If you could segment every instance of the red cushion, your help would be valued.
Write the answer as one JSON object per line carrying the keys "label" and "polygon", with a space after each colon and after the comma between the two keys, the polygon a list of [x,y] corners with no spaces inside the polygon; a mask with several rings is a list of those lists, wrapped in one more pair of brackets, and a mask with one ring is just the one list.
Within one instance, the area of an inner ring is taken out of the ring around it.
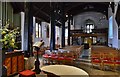
{"label": "red cushion", "polygon": [[64,57],[58,57],[58,60],[64,60]]}
{"label": "red cushion", "polygon": [[114,62],[110,61],[104,61],[104,63],[110,64],[114,64]]}
{"label": "red cushion", "polygon": [[95,56],[90,57],[93,59],[100,59],[100,57],[96,56],[98,57]]}
{"label": "red cushion", "polygon": [[120,58],[116,57],[116,58],[113,59],[116,60],[120,61]]}
{"label": "red cushion", "polygon": [[59,57],[57,56],[51,56],[51,59],[57,59]]}
{"label": "red cushion", "polygon": [[69,61],[73,60],[73,58],[67,57],[66,56],[65,60],[69,60]]}
{"label": "red cushion", "polygon": [[94,59],[96,60],[92,60],[92,62],[96,63],[100,63],[102,62],[98,59]]}
{"label": "red cushion", "polygon": [[50,58],[51,56],[47,54],[45,54],[44,53],[43,58]]}
{"label": "red cushion", "polygon": [[92,58],[92,60],[100,60],[100,58],[94,58],[96,57]]}
{"label": "red cushion", "polygon": [[49,56],[48,55],[48,54],[44,54],[43,57]]}
{"label": "red cushion", "polygon": [[58,56],[55,54],[51,54],[52,57]]}
{"label": "red cushion", "polygon": [[111,58],[105,58],[102,60],[111,60]]}
{"label": "red cushion", "polygon": [[120,64],[120,61],[116,62],[114,63],[116,64]]}
{"label": "red cushion", "polygon": [[34,72],[30,70],[26,70],[19,73],[19,74],[23,76],[30,76],[35,75],[35,72]]}

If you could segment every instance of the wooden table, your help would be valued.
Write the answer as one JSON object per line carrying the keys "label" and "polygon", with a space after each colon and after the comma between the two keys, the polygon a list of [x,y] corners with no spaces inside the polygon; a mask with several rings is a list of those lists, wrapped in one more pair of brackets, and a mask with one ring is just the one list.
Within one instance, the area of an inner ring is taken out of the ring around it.
{"label": "wooden table", "polygon": [[71,77],[69,76],[73,77],[77,77],[75,76],[79,77],[84,76],[85,77],[89,77],[88,73],[83,70],[73,66],[63,65],[47,65],[49,66],[45,66],[40,69],[43,70],[43,71],[51,73],[57,75],[61,77]]}

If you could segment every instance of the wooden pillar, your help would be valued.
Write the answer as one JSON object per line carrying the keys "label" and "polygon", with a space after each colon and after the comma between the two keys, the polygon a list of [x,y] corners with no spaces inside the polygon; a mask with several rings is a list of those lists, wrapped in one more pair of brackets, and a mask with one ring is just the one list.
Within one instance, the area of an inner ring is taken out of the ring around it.
{"label": "wooden pillar", "polygon": [[32,56],[33,46],[32,47],[33,43],[32,41],[33,31],[33,17],[31,9],[32,9],[32,4],[30,3],[26,3],[25,14],[25,36],[24,34],[26,43],[27,47],[26,45],[27,52],[26,50],[27,56]]}
{"label": "wooden pillar", "polygon": [[55,3],[51,3],[51,8],[52,6],[51,13],[51,34],[50,45],[50,49],[51,51],[55,49]]}
{"label": "wooden pillar", "polygon": [[70,26],[71,28],[70,19],[70,15],[68,18],[68,45],[70,45]]}
{"label": "wooden pillar", "polygon": [[30,56],[33,56],[33,52],[32,54],[33,48],[33,38],[32,40],[33,36],[33,18],[32,7],[32,3],[30,3],[29,5],[30,9],[29,7],[28,19],[29,17],[28,22],[28,51],[30,52]]}
{"label": "wooden pillar", "polygon": [[61,43],[62,47],[65,47],[65,16],[64,9],[64,5],[65,4],[61,3],[61,7],[62,5],[61,9],[62,21],[62,45]]}

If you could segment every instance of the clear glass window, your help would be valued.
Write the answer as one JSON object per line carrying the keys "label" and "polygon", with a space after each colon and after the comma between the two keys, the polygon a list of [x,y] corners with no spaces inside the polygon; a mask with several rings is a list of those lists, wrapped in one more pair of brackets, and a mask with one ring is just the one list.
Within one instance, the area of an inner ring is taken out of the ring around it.
{"label": "clear glass window", "polygon": [[94,25],[92,24],[86,24],[85,29],[86,27],[85,32],[87,33],[91,33],[92,31],[93,28],[94,30]]}

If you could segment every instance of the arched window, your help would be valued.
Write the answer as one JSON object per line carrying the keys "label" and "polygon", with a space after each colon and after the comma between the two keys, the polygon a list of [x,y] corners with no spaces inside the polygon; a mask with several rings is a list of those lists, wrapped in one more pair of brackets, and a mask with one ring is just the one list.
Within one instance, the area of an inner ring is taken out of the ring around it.
{"label": "arched window", "polygon": [[36,23],[35,29],[36,35],[35,33],[36,36],[34,37],[38,38],[41,37],[41,25],[38,23]]}
{"label": "arched window", "polygon": [[92,31],[93,28],[94,30],[94,24],[86,24],[85,29],[86,34],[87,33],[91,33]]}
{"label": "arched window", "polygon": [[85,33],[91,33],[92,31],[93,28],[94,30],[94,21],[90,19],[87,19],[85,22]]}

